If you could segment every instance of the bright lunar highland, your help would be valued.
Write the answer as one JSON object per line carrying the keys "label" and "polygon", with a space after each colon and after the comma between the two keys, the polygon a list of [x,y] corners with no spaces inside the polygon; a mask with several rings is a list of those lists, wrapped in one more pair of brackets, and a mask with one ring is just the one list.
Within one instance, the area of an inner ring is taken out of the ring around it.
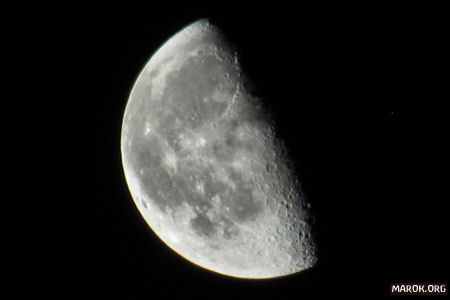
{"label": "bright lunar highland", "polygon": [[150,227],[167,246],[189,261],[208,270],[233,277],[258,279],[284,276],[312,267],[316,261],[316,247],[312,236],[308,203],[302,193],[287,151],[275,133],[273,121],[265,109],[261,99],[251,94],[246,85],[237,54],[217,28],[204,19],[186,27],[172,37],[153,55],[136,80],[128,101],[123,120],[121,142],[122,161],[127,182],[136,206]]}

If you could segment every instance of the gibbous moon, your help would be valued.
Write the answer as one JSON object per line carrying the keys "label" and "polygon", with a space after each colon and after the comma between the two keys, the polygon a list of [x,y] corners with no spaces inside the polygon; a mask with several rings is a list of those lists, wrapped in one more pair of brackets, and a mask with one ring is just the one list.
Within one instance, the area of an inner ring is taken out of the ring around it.
{"label": "gibbous moon", "polygon": [[167,246],[189,261],[208,270],[233,277],[259,279],[289,275],[312,267],[316,261],[316,247],[312,236],[307,202],[302,193],[287,153],[275,133],[272,119],[266,112],[262,101],[246,90],[245,78],[240,67],[238,57],[221,32],[206,20],[200,20],[186,27],[172,37],[153,55],[136,80],[127,104],[122,124],[121,149],[123,166],[128,186],[137,207],[148,225]]}

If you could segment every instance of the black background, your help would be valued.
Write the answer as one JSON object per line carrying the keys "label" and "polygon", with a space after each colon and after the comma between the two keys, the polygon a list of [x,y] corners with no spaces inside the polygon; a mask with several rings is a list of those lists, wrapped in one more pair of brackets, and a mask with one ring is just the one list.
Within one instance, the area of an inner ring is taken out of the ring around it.
{"label": "black background", "polygon": [[[158,6],[147,1],[135,6],[127,2],[99,7],[45,6],[23,6],[3,10],[2,24],[5,42],[4,71],[8,76],[3,104],[7,121],[5,145],[13,154],[4,157],[9,175],[4,184],[14,192],[4,199],[8,218],[7,262],[10,267],[7,284],[9,298],[56,297],[60,299],[158,299],[279,299],[287,294],[299,299],[343,296],[360,299],[389,295],[389,282],[446,282],[449,277],[448,197],[443,192],[448,189],[448,169],[444,167],[445,145],[448,141],[445,103],[449,100],[448,23],[443,7],[374,5],[370,6],[316,5],[288,6],[282,3],[245,5],[226,2],[204,5],[170,3]],[[244,70],[253,81],[257,93],[274,112],[279,134],[286,140],[297,167],[299,176],[316,216],[316,233],[319,249],[319,262],[315,268],[286,278],[258,281],[241,280],[220,276],[192,265],[168,250],[149,229],[134,206],[123,176],[120,154],[120,135],[122,116],[131,87],[144,64],[161,44],[184,26],[202,17],[210,18],[239,49]]]}

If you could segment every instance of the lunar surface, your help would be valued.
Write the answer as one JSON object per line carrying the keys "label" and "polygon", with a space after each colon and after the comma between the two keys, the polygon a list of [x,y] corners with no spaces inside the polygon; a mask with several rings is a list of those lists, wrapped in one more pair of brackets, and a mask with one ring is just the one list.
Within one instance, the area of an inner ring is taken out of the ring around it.
{"label": "lunar surface", "polygon": [[273,121],[266,112],[262,100],[254,96],[245,88],[246,82],[236,53],[219,30],[207,20],[200,20],[186,27],[169,39],[153,56],[141,72],[131,92],[124,115],[121,140],[122,161],[127,182],[136,206],[150,227],[167,246],[189,261],[208,270],[233,277],[258,279],[284,276],[312,267],[316,261],[316,247],[312,236],[307,203],[282,142],[275,135]]}

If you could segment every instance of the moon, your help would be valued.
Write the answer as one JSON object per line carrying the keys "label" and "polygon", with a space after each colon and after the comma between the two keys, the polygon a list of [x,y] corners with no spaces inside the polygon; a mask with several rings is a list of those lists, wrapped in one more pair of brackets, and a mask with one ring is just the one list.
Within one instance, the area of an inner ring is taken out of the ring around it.
{"label": "moon", "polygon": [[130,94],[123,118],[121,141],[122,162],[126,180],[133,199],[140,213],[154,233],[171,249],[192,263],[205,269],[231,277],[254,279],[272,278],[293,274],[312,267],[317,261],[308,201],[304,196],[286,148],[275,133],[274,124],[261,99],[255,96],[246,88],[248,80],[241,70],[238,55],[220,30],[207,20],[202,19],[183,28],[156,51],[139,75]]}

